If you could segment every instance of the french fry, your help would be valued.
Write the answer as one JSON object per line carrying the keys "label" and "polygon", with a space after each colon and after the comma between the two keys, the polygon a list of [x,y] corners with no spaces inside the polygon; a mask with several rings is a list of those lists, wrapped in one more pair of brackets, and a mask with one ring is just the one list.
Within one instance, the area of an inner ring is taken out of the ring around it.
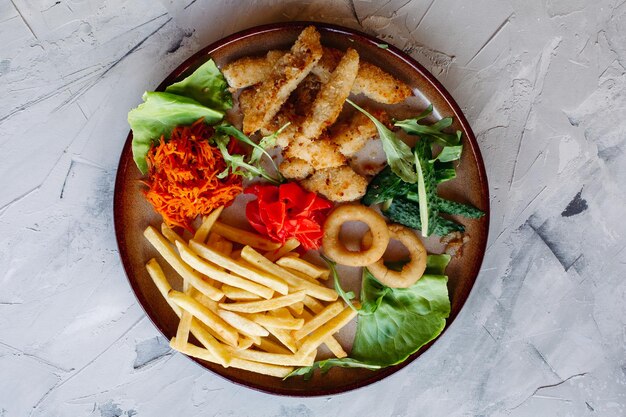
{"label": "french fry", "polygon": [[204,220],[201,225],[195,233],[193,239],[194,241],[202,242],[206,241],[206,239],[211,229],[221,214],[223,210],[224,206],[220,206],[220,207],[211,212]]}
{"label": "french fry", "polygon": [[244,245],[248,245],[255,248],[266,251],[275,250],[281,246],[280,243],[274,242],[258,234],[224,224],[218,221],[213,226],[212,231],[221,236],[233,242],[239,243]]}
{"label": "french fry", "polygon": [[242,350],[249,349],[252,345],[256,343],[260,344],[262,338],[258,337],[253,338],[246,336],[241,338],[240,338],[238,343],[237,350]]}
{"label": "french fry", "polygon": [[210,298],[217,301],[221,299],[224,295],[223,293],[205,281],[200,274],[193,270],[190,266],[186,264],[170,245],[168,241],[155,229],[149,225],[144,232],[144,236],[163,257],[176,271],[181,277],[191,285]]}
{"label": "french fry", "polygon": [[289,330],[282,329],[269,327],[267,329],[270,333],[293,353],[297,353],[298,347],[296,341]]}
{"label": "french fry", "polygon": [[[214,355],[217,362],[227,367],[230,360],[229,356],[222,345],[210,334],[207,331],[196,319],[192,319],[190,327],[191,333]],[[159,291],[179,318],[182,316],[183,310],[168,298],[168,292],[172,289],[156,259],[152,258],[146,265],[149,274],[155,283]]]}
{"label": "french fry", "polygon": [[245,317],[233,312],[224,310],[218,310],[218,316],[222,318],[226,322],[243,334],[250,337],[257,336],[268,336],[269,332],[261,326],[255,322]]}
{"label": "french fry", "polygon": [[304,290],[307,294],[324,301],[334,301],[339,297],[335,290],[323,286],[317,285],[295,275],[278,265],[270,261],[250,247],[246,246],[242,250],[241,256],[251,264],[260,269],[270,273],[270,274],[281,277],[291,287],[297,290]]}
{"label": "french fry", "polygon": [[184,242],[184,240],[180,235],[170,228],[164,223],[162,223],[161,226],[161,232],[164,237],[173,244],[177,241]]}
{"label": "french fry", "polygon": [[286,307],[296,315],[298,315],[302,313],[304,309],[304,306],[303,302],[299,302],[288,306]]}
{"label": "french fry", "polygon": [[[199,256],[221,267],[229,270],[248,279],[271,289],[279,293],[284,295],[288,293],[288,285],[284,280],[266,272],[261,271],[239,261],[234,260],[229,257],[222,254],[207,246],[197,242],[191,241],[190,248]],[[243,288],[249,291],[247,288]]]}
{"label": "french fry", "polygon": [[[176,334],[176,340],[178,344],[183,345],[188,342],[189,335],[193,318],[193,316],[189,311],[183,310],[179,323]],[[187,289],[185,291],[186,294],[190,296],[193,294],[193,288],[186,284]]]}
{"label": "french fry", "polygon": [[264,327],[272,327],[282,329],[293,330],[297,330],[301,328],[304,324],[305,320],[301,318],[283,317],[278,317],[265,314],[261,313],[253,313],[246,316],[249,317],[248,318],[258,324]]}
{"label": "french fry", "polygon": [[346,307],[343,311],[325,324],[320,327],[308,336],[301,340],[301,345],[297,353],[304,356],[307,356],[320,346],[327,338],[337,332],[352,320],[357,314],[352,308]]}
{"label": "french fry", "polygon": [[178,291],[170,290],[168,294],[168,298],[178,305],[184,310],[186,310],[193,314],[197,319],[209,327],[222,337],[226,343],[232,346],[237,346],[237,342],[239,337],[237,330],[227,323],[208,308],[199,303],[198,301],[187,295]]}
{"label": "french fry", "polygon": [[275,262],[277,264],[283,267],[292,269],[303,273],[314,279],[328,279],[330,271],[328,269],[320,267],[300,258],[296,257],[287,256],[283,256]]}
{"label": "french fry", "polygon": [[185,245],[177,241],[177,246],[181,257],[189,266],[217,281],[233,286],[241,288],[258,295],[266,299],[270,299],[274,292],[273,290],[250,280],[226,272],[219,268],[214,266],[198,257],[194,252]]}
{"label": "french fry", "polygon": [[306,307],[310,309],[313,313],[318,314],[324,309],[324,305],[316,299],[312,297],[306,295],[303,301],[303,302]]}
{"label": "french fry", "polygon": [[294,332],[293,335],[296,340],[301,340],[310,333],[314,331],[329,321],[343,310],[343,303],[338,301],[331,304],[327,306],[320,312],[311,319],[306,321],[302,328]]}
{"label": "french fry", "polygon": [[250,300],[258,300],[262,298],[256,294],[250,292],[242,289],[225,284],[223,284],[220,289],[225,295],[228,298],[235,301]]}
{"label": "french fry", "polygon": [[[226,367],[228,367],[232,357],[224,347],[226,346],[221,343],[196,319],[192,319],[190,330],[191,332],[202,345],[214,355],[216,362],[221,364]],[[177,347],[180,347],[178,343],[174,342]]]}
{"label": "french fry", "polygon": [[225,310],[246,313],[257,313],[276,309],[300,302],[304,299],[305,292],[301,291],[295,293],[273,298],[268,300],[231,303],[219,303],[219,307]]}
{"label": "french fry", "polygon": [[285,354],[264,352],[256,350],[248,349],[246,350],[233,350],[231,355],[243,359],[263,363],[286,366],[310,366],[315,362],[316,351],[305,357],[289,353]]}
{"label": "french fry", "polygon": [[288,268],[283,266],[283,268],[294,275],[295,275],[305,280],[317,285],[321,285],[318,280],[309,276],[310,275],[305,274],[300,271],[295,270],[291,268]]}
{"label": "french fry", "polygon": [[261,349],[266,352],[273,353],[286,354],[290,354],[291,352],[287,349],[281,346],[277,343],[268,338],[262,338],[260,344],[258,345],[259,349]]}
{"label": "french fry", "polygon": [[221,241],[217,248],[217,251],[223,255],[228,256],[230,256],[233,250],[233,243],[229,241],[224,239],[225,240]]}
{"label": "french fry", "polygon": [[[274,365],[251,361],[235,357],[233,357],[229,365],[234,368],[241,369],[262,374],[283,378],[293,371],[293,367],[287,366]],[[182,348],[177,350],[187,355],[213,363],[218,363],[214,355],[208,350],[188,343]]]}
{"label": "french fry", "polygon": [[151,258],[146,264],[146,268],[150,276],[161,294],[168,303],[174,312],[180,317],[182,314],[182,310],[179,306],[168,299],[167,294],[172,288],[164,274],[162,269],[155,258]]}
{"label": "french fry", "polygon": [[[330,351],[338,358],[342,358],[349,356],[347,354],[341,345],[333,336],[329,336],[323,342]],[[318,301],[312,297],[308,297],[308,299],[313,301],[307,305],[307,297],[305,297],[305,305],[317,314],[321,312],[325,307]],[[306,320],[311,320],[314,316],[309,313],[308,311],[304,310],[300,316]],[[312,305],[316,308],[311,308]]]}
{"label": "french fry", "polygon": [[264,255],[266,258],[273,262],[282,257],[290,253],[298,247],[299,247],[300,243],[296,238],[290,238],[279,248],[275,250],[267,251]]}

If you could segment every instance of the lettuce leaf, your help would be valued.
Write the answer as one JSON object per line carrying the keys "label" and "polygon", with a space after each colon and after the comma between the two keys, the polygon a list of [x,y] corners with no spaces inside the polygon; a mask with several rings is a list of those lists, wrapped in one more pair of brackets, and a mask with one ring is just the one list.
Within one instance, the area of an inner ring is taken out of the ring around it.
{"label": "lettuce leaf", "polygon": [[165,91],[169,93],[191,98],[203,105],[216,110],[224,111],[232,108],[233,104],[232,96],[228,89],[228,84],[224,77],[212,59],[202,65],[190,75],[181,81],[168,86]]}
{"label": "lettuce leaf", "polygon": [[361,295],[363,304],[376,303],[378,307],[370,314],[359,316],[356,335],[351,354],[352,359],[372,365],[389,366],[401,363],[427,343],[435,339],[443,330],[450,312],[450,304],[447,287],[447,277],[442,273],[451,258],[447,255],[431,255],[426,273],[412,287],[404,289],[386,287],[379,282],[365,268]]}
{"label": "lettuce leaf", "polygon": [[200,118],[204,118],[204,122],[211,125],[223,120],[224,112],[232,107],[232,96],[228,89],[228,85],[225,79],[213,61],[209,60],[190,75],[181,81],[168,86],[164,92],[146,92],[143,97],[144,103],[129,112],[128,121],[133,132],[132,148],[134,161],[139,169],[144,175],[147,171],[147,164],[145,158],[152,144],[158,142],[162,136],[168,138],[175,126],[192,124]]}
{"label": "lettuce leaf", "polygon": [[206,107],[191,98],[162,92],[146,92],[143,96],[144,103],[129,112],[128,121],[133,133],[132,148],[134,161],[141,172],[145,174],[147,170],[146,156],[152,144],[159,141],[162,136],[168,137],[175,126],[192,124],[202,117],[207,124],[213,124],[219,122],[224,116],[223,112]]}
{"label": "lettuce leaf", "polygon": [[317,368],[326,373],[331,367],[337,366],[354,368],[356,367],[374,370],[401,363],[423,346],[438,337],[443,330],[451,310],[447,287],[447,276],[443,274],[451,258],[449,255],[428,255],[426,272],[411,288],[397,289],[385,286],[375,279],[368,270],[364,269],[361,297],[362,308],[359,313],[355,339],[350,357],[341,359],[334,358],[316,362],[312,366],[298,368],[287,376],[303,375],[307,380]]}

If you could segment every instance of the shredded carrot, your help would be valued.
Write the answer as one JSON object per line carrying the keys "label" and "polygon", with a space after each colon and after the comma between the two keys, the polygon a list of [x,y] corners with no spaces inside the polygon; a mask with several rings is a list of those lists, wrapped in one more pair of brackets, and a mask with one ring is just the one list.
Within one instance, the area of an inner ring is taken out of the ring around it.
{"label": "shredded carrot", "polygon": [[191,126],[175,127],[167,143],[162,136],[159,144],[152,147],[147,156],[148,170],[148,179],[144,182],[149,188],[145,192],[146,199],[150,202],[156,211],[161,214],[166,224],[171,227],[179,226],[193,232],[192,222],[199,215],[207,215],[216,208],[232,203],[235,197],[243,191],[241,178],[230,174],[221,180],[216,176],[227,168],[219,149],[209,144],[208,140],[214,131],[200,119]]}

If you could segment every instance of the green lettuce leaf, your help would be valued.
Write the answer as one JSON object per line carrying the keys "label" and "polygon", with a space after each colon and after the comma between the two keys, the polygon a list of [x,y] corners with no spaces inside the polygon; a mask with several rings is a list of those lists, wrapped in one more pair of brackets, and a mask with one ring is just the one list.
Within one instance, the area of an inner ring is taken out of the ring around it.
{"label": "green lettuce leaf", "polygon": [[219,122],[224,116],[223,112],[206,107],[191,98],[162,92],[146,92],[143,96],[144,103],[129,112],[128,121],[133,133],[132,149],[134,160],[141,172],[145,174],[147,170],[147,164],[145,158],[152,144],[158,142],[162,136],[168,138],[174,127],[181,125],[189,125],[201,118],[204,118],[205,123],[212,124]]}
{"label": "green lettuce leaf", "polygon": [[203,105],[213,109],[224,111],[232,108],[233,104],[232,96],[228,89],[228,84],[224,77],[212,59],[202,65],[190,75],[181,81],[168,86],[165,91],[169,93],[191,98]]}
{"label": "green lettuce leaf", "polygon": [[[361,297],[362,307],[359,311],[356,336],[350,357],[339,359],[333,358],[316,362],[311,366],[297,368],[284,379],[299,375],[308,380],[318,368],[323,374],[333,367],[360,368],[375,370],[400,363],[441,334],[451,310],[447,287],[447,278],[444,274],[451,257],[447,255],[428,255],[425,274],[412,287],[405,289],[395,289],[385,286],[375,279],[368,270],[364,269]],[[401,268],[407,261],[400,261],[389,265],[394,268]]]}
{"label": "green lettuce leaf", "polygon": [[443,330],[451,309],[447,287],[447,276],[442,274],[450,259],[448,255],[431,255],[426,273],[412,287],[405,289],[395,289],[384,286],[373,277],[369,271],[365,270],[363,280],[361,296],[364,304],[371,302],[378,304],[376,310],[369,314],[359,316],[354,344],[350,356],[359,362],[371,365],[389,366],[401,363],[427,343],[435,339]]}

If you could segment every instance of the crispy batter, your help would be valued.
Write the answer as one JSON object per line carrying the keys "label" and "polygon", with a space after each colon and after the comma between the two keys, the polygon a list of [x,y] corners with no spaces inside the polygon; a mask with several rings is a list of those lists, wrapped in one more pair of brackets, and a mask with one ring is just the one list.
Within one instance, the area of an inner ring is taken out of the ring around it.
{"label": "crispy batter", "polygon": [[[361,112],[354,112],[348,120],[334,125],[331,129],[330,138],[338,147],[339,151],[346,157],[351,157],[361,149],[365,145],[367,141],[377,136],[378,134],[376,127],[372,121]],[[389,124],[389,119],[388,114],[383,110],[377,110],[366,107],[366,110],[384,124]]]}
{"label": "crispy batter", "polygon": [[316,171],[312,176],[302,181],[301,184],[307,190],[319,193],[332,201],[339,202],[353,201],[359,199],[365,194],[367,186],[367,180],[363,177],[359,175],[349,166],[342,166],[337,168],[333,168]]}
{"label": "crispy batter", "polygon": [[270,75],[256,89],[254,100],[254,106],[250,108],[243,121],[243,129],[246,134],[255,132],[272,120],[291,93],[306,76],[321,57],[322,53],[319,34],[314,27],[310,26],[303,30],[289,52],[281,57],[272,68]]}
{"label": "crispy batter", "polygon": [[[374,101],[386,104],[393,104],[401,102],[412,95],[411,88],[406,84],[380,68],[368,62],[362,61],[351,92],[353,94],[363,94]],[[223,69],[224,74],[230,86],[236,88],[244,88],[261,82],[268,77],[273,66],[286,52],[278,50],[272,50],[267,53],[266,57],[242,58],[227,65]],[[322,56],[318,63],[314,66],[311,72],[320,78],[322,83],[327,83],[333,70],[334,70],[341,58],[343,53],[337,49],[324,47]]]}
{"label": "crispy batter", "polygon": [[300,158],[310,163],[313,168],[318,169],[323,169],[337,167],[347,164],[345,157],[339,151],[338,147],[326,136],[323,137],[315,140],[304,140],[300,137],[297,137],[284,152],[285,158]]}
{"label": "crispy batter", "polygon": [[238,100],[241,113],[245,116],[253,106],[254,89],[250,88],[242,91],[239,96]]}
{"label": "crispy batter", "polygon": [[251,86],[261,82],[268,77],[274,64],[264,56],[260,57],[244,57],[225,65],[222,69],[222,73],[231,88],[243,88]]}
{"label": "crispy batter", "polygon": [[352,89],[352,93],[357,94],[362,93],[373,100],[381,103],[392,104],[401,102],[412,95],[412,90],[408,85],[402,82],[373,64],[363,62],[359,69],[358,75]]}
{"label": "crispy batter", "polygon": [[329,81],[322,86],[315,100],[309,113],[303,123],[301,129],[301,134],[303,139],[313,139],[319,137],[321,133],[335,122],[343,107],[344,102],[349,95],[357,73],[359,69],[359,54],[353,49],[349,48],[331,75]]}
{"label": "crispy batter", "polygon": [[306,161],[302,159],[296,158],[287,158],[280,164],[279,169],[282,175],[289,179],[301,180],[307,177],[312,174],[314,170],[312,166]]}

